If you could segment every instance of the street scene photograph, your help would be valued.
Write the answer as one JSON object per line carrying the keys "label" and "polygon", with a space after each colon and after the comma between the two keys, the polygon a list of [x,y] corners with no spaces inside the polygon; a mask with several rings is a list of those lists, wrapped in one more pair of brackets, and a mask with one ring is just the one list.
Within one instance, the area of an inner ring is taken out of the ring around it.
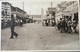
{"label": "street scene photograph", "polygon": [[[77,0],[66,1],[64,0],[41,0],[43,1],[37,0],[31,0],[27,1],[16,2],[12,1],[14,2],[11,1],[1,2],[1,50],[79,50],[80,49],[79,46],[79,20],[78,13],[79,15],[78,8],[78,4],[79,4]],[[60,51],[60,52],[64,52],[63,51]],[[65,52],[66,52],[68,51],[64,51]],[[52,51],[54,52],[56,51]]]}

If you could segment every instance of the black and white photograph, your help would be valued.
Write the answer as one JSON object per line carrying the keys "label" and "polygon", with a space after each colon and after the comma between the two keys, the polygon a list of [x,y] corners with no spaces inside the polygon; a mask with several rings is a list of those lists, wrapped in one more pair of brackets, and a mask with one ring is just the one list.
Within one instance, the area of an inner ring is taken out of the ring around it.
{"label": "black and white photograph", "polygon": [[[19,1],[1,1],[1,50],[75,50],[79,50],[79,4],[78,0],[31,0],[21,1],[17,0]],[[68,51],[51,51],[53,52],[66,52]],[[77,51],[73,51],[71,52],[75,52]],[[52,52],[50,51],[48,51],[50,52]]]}

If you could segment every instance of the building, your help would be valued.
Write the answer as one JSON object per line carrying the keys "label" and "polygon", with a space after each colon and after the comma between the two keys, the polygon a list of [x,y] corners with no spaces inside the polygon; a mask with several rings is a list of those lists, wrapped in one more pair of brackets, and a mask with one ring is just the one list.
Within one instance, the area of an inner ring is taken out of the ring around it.
{"label": "building", "polygon": [[7,26],[9,26],[9,24],[7,24],[11,19],[11,4],[8,2],[2,2],[1,5],[1,28],[3,28]]}
{"label": "building", "polygon": [[56,8],[48,8],[47,14],[48,18],[55,18],[55,16]]}
{"label": "building", "polygon": [[20,22],[22,19],[23,23],[27,23],[29,20],[29,15],[23,10],[17,7],[11,6],[11,15],[12,13],[15,17],[15,19],[17,23],[18,26]]}
{"label": "building", "polygon": [[18,17],[18,19],[22,18],[26,18],[27,17],[27,13],[21,9],[17,7],[11,6],[11,14],[15,15],[15,19],[17,19]]}
{"label": "building", "polygon": [[72,22],[74,18],[77,22],[78,20],[78,2],[76,1],[63,1],[65,2],[60,2],[62,3],[58,4],[57,9],[57,11],[55,15],[56,22],[60,20],[60,18],[64,18],[63,17],[71,20]]}
{"label": "building", "polygon": [[[26,19],[28,18],[28,17],[27,13],[23,10],[17,7],[12,6],[11,3],[7,2],[2,2],[1,9],[2,12],[1,13],[2,17],[1,15],[1,21],[2,25],[1,23],[2,26],[0,27],[4,28],[8,26],[10,26],[11,16],[13,13],[15,20]],[[25,21],[26,20],[24,20],[24,21]]]}
{"label": "building", "polygon": [[46,12],[46,19],[43,19],[47,22],[48,22],[49,25],[54,26],[55,24],[55,18],[56,8],[53,8],[52,7],[48,8],[48,10]]}
{"label": "building", "polygon": [[3,18],[1,19],[5,21],[3,22],[8,22],[6,21],[11,19],[11,4],[7,2],[2,2],[2,8],[1,9],[2,13],[0,14],[2,14],[1,18]]}

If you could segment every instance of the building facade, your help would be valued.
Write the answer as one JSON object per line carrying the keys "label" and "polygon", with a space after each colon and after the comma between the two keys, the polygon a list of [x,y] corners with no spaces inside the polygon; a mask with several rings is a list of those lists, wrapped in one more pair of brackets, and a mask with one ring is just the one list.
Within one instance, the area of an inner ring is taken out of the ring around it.
{"label": "building facade", "polygon": [[78,2],[76,1],[63,1],[65,2],[60,2],[62,3],[58,4],[57,9],[57,11],[55,15],[56,21],[56,23],[59,19],[60,21],[60,18],[66,17],[64,18],[70,18],[72,22],[74,18],[77,22],[78,20]]}
{"label": "building facade", "polygon": [[55,22],[55,18],[56,8],[48,8],[48,10],[46,14],[47,14],[47,19],[51,19],[50,20]]}
{"label": "building facade", "polygon": [[27,13],[21,9],[17,7],[11,6],[11,14],[15,15],[15,19],[17,19],[18,17],[18,19],[27,17]]}
{"label": "building facade", "polygon": [[1,28],[3,28],[9,26],[11,24],[6,24],[10,22],[11,18],[11,4],[7,2],[2,2],[1,5]]}
{"label": "building facade", "polygon": [[55,16],[56,8],[48,8],[47,14],[47,18],[55,18]]}
{"label": "building facade", "polygon": [[6,21],[11,19],[11,4],[7,2],[2,2],[2,6],[1,4],[2,8],[1,9],[2,13],[0,14],[2,14],[1,19],[5,21],[3,22],[8,22]]}
{"label": "building facade", "polygon": [[55,18],[56,8],[51,7],[50,6],[46,12],[46,19],[44,19],[44,22],[48,23],[47,24],[47,26],[55,26]]}
{"label": "building facade", "polygon": [[[15,20],[17,19],[18,20],[24,18],[28,18],[28,17],[27,13],[23,10],[17,7],[12,6],[11,3],[7,2],[2,2],[1,9],[1,24],[2,26],[0,27],[4,28],[8,26],[10,26],[11,16],[13,13]],[[25,20],[24,19],[24,21],[25,21]]]}

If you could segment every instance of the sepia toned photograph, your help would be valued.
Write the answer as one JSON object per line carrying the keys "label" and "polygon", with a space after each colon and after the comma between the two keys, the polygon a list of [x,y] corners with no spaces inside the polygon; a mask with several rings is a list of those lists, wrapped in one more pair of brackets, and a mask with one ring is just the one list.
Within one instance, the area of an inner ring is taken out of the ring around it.
{"label": "sepia toned photograph", "polygon": [[[78,4],[79,4],[77,0],[68,1],[62,0],[41,0],[43,1],[37,0],[30,0],[28,1],[22,1],[18,2],[14,1],[2,1],[1,4],[1,50],[79,50],[79,19]],[[64,52],[62,51],[52,51],[55,52]],[[75,52],[77,51],[73,51],[71,52]],[[66,52],[68,51],[63,51]]]}

